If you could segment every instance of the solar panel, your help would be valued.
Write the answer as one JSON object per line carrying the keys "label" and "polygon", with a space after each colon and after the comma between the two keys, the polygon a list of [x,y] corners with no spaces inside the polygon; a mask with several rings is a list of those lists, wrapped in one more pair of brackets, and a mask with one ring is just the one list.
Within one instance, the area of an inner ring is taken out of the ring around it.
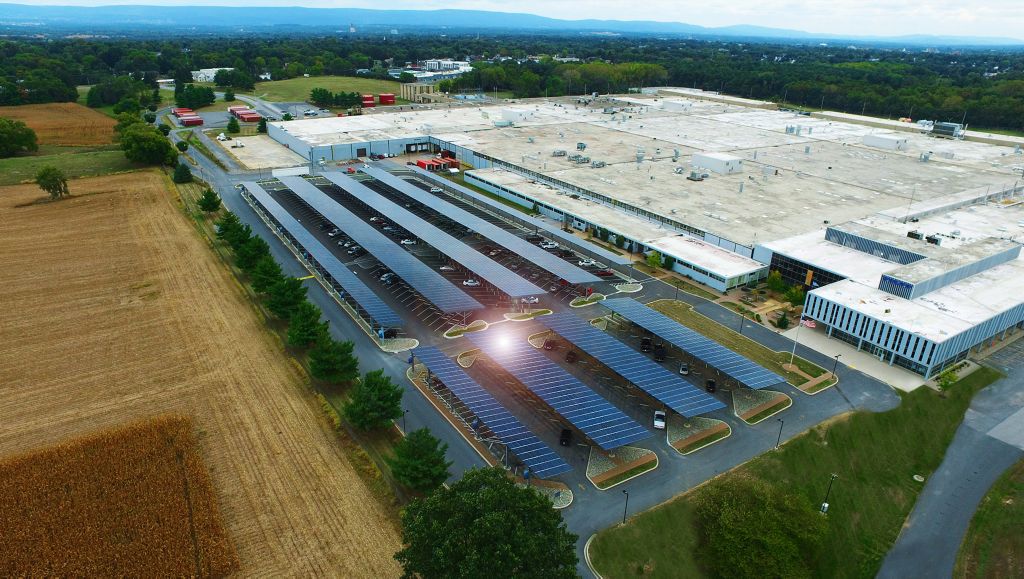
{"label": "solar panel", "polygon": [[466,335],[470,341],[562,416],[573,424],[602,449],[611,450],[652,436],[652,434],[562,368],[551,361],[525,340],[505,338],[500,332],[484,332]]}
{"label": "solar panel", "polygon": [[386,171],[375,168],[362,168],[361,171],[399,192],[414,199],[463,225],[544,269],[572,284],[593,283],[602,281],[600,278],[550,253],[512,233],[485,220],[443,199],[425,191]]}
{"label": "solar panel", "polygon": [[303,226],[296,220],[268,193],[255,182],[245,182],[243,185],[257,204],[304,249],[335,282],[340,285],[344,292],[364,310],[369,318],[382,327],[399,327],[403,325],[403,319],[388,306],[354,274],[349,270]]}
{"label": "solar panel", "polygon": [[302,178],[285,176],[278,179],[300,198],[344,232],[444,313],[463,312],[485,307],[397,244],[329,197],[322,191]]}
{"label": "solar panel", "polygon": [[355,180],[342,174],[326,172],[325,177],[359,200],[383,214],[389,219],[434,248],[448,256],[513,298],[545,294],[544,290],[533,284],[450,235]]}
{"label": "solar panel", "polygon": [[785,382],[784,378],[770,371],[741,355],[630,298],[620,298],[600,302],[606,307],[641,326],[736,380],[751,389],[759,389]]}
{"label": "solar panel", "polygon": [[[536,229],[544,230],[544,234],[557,239],[571,246],[582,248],[602,261],[620,265],[627,265],[631,263],[628,257],[614,253],[592,244],[582,244],[580,239],[571,233],[562,231],[558,224],[553,224],[522,214],[515,217],[521,221]],[[457,191],[461,196],[471,198],[480,203],[504,213],[509,210],[506,206],[486,196],[454,183],[418,167],[407,167],[417,174],[433,182]]]}
{"label": "solar panel", "polygon": [[679,414],[688,417],[699,415],[727,407],[723,403],[684,380],[642,354],[636,351],[572,313],[564,312],[537,318],[538,321],[592,356],[605,365]]}
{"label": "solar panel", "polygon": [[489,393],[465,373],[463,369],[435,347],[421,347],[412,350],[412,354],[417,358],[460,400],[468,407],[470,411],[500,439],[516,457],[520,460],[538,477],[546,478],[570,471],[571,467],[560,457],[530,431]]}

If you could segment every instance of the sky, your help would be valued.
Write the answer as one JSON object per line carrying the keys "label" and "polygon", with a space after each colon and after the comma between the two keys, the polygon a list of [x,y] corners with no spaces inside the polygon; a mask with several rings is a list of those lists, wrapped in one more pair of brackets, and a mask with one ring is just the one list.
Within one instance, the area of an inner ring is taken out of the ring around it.
{"label": "sky", "polygon": [[799,30],[818,33],[864,36],[889,36],[917,34],[1024,38],[1024,1],[1020,0],[800,0],[731,0],[727,2],[700,2],[688,0],[641,0],[637,2],[618,0],[466,0],[390,0],[384,3],[337,0],[5,0],[21,4],[77,5],[82,6],[120,4],[171,5],[270,6],[348,7],[394,9],[466,9],[529,13],[564,19],[596,18],[601,19],[675,21],[712,27],[744,24]]}

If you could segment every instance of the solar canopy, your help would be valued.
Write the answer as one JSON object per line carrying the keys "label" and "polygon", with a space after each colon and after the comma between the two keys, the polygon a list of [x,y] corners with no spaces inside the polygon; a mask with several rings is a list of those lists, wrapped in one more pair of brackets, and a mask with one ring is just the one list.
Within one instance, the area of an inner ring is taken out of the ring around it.
{"label": "solar canopy", "polygon": [[611,450],[652,436],[652,434],[562,368],[551,361],[525,340],[505,337],[498,331],[467,334],[470,341],[562,416],[573,424],[602,449]]}
{"label": "solar canopy", "polygon": [[349,298],[356,302],[377,325],[384,327],[398,327],[403,325],[403,320],[354,274],[349,270],[323,245],[267,192],[255,182],[244,182],[243,186],[265,211],[305,250],[336,283],[340,285]]}
{"label": "solar canopy", "polygon": [[451,313],[482,309],[482,305],[414,256],[404,250],[397,244],[329,197],[324,192],[300,177],[285,176],[278,179],[304,201],[344,232],[444,313]]}
{"label": "solar canopy", "polygon": [[[631,263],[629,257],[611,252],[593,244],[581,244],[581,239],[570,233],[562,231],[559,225],[550,223],[523,214],[515,215],[517,219],[539,230],[543,230],[545,234],[571,246],[582,248],[602,261],[620,265],[627,265]],[[408,169],[438,185],[457,191],[461,196],[471,198],[480,203],[495,209],[503,213],[509,211],[506,206],[486,196],[462,186],[455,184],[419,167],[410,166]]]}
{"label": "solar canopy", "polygon": [[572,284],[593,283],[602,281],[600,278],[550,253],[512,233],[485,220],[443,199],[425,191],[400,178],[384,170],[373,168],[362,168],[361,171],[399,192],[427,206],[467,227]]}
{"label": "solar canopy", "polygon": [[544,294],[544,290],[504,267],[409,211],[355,180],[342,174],[327,172],[324,176],[340,187],[431,246],[467,268],[503,292],[514,298]]}
{"label": "solar canopy", "polygon": [[616,339],[569,312],[564,312],[537,318],[539,322],[568,340],[629,381],[681,415],[690,417],[725,408],[724,404],[663,367],[646,356],[628,347]]}
{"label": "solar canopy", "polygon": [[526,465],[532,473],[541,478],[546,478],[570,471],[571,467],[530,431],[489,393],[465,373],[463,369],[435,347],[421,347],[413,350],[412,354],[417,358],[460,400],[468,407],[470,411],[500,439],[516,457]]}
{"label": "solar canopy", "polygon": [[751,389],[761,389],[787,380],[714,341],[684,326],[662,314],[630,298],[606,300],[601,303],[607,308],[641,326],[724,373]]}

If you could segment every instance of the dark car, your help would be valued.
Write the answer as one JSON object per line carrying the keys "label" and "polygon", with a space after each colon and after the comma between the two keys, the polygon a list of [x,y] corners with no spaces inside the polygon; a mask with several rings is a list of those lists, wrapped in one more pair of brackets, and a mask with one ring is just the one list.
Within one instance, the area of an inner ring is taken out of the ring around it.
{"label": "dark car", "polygon": [[543,345],[543,349],[546,350],[550,351],[555,349],[556,347],[556,343],[553,339],[547,338],[549,339],[545,339]]}
{"label": "dark car", "polygon": [[705,384],[705,388],[708,393],[714,393],[717,389],[717,385],[715,379],[707,379]]}
{"label": "dark car", "polygon": [[532,235],[525,238],[526,241],[532,243],[538,243],[544,240],[541,236]]}
{"label": "dark car", "polygon": [[645,337],[641,339],[640,350],[643,352],[650,352],[652,348],[652,339],[649,337]]}
{"label": "dark car", "polygon": [[575,255],[573,251],[565,249],[558,251],[558,255],[564,258],[571,258]]}
{"label": "dark car", "polygon": [[657,362],[663,362],[666,358],[666,347],[660,343],[654,346],[654,360]]}
{"label": "dark car", "polygon": [[398,335],[398,329],[394,328],[390,328],[385,330],[383,334],[384,338],[396,338]]}
{"label": "dark car", "polygon": [[562,429],[559,440],[559,445],[567,447],[572,444],[573,435],[571,429]]}
{"label": "dark car", "polygon": [[603,270],[599,270],[592,272],[595,275],[602,277],[605,277],[614,276],[614,271],[610,269],[601,269]]}
{"label": "dark car", "polygon": [[567,363],[575,363],[578,359],[578,354],[575,350],[571,350],[567,352],[565,359]]}

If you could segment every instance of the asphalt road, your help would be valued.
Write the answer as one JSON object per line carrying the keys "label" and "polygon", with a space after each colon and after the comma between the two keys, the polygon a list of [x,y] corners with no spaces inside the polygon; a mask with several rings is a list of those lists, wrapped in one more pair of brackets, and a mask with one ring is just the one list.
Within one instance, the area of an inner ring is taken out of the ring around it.
{"label": "asphalt road", "polygon": [[927,482],[900,536],[883,562],[878,578],[899,579],[907,577],[951,577],[959,550],[971,520],[981,500],[998,478],[1024,455],[1019,438],[1016,446],[997,438],[1002,432],[1024,429],[1024,375],[1024,340],[1018,340],[988,361],[1007,373],[1007,377],[988,387],[975,396],[940,466]]}

